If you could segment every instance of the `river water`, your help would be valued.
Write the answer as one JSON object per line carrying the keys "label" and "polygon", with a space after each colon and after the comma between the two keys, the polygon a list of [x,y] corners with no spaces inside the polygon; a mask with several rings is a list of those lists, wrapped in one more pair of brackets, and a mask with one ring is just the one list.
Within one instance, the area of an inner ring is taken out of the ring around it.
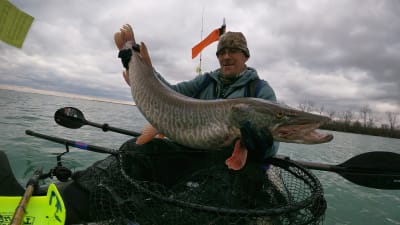
{"label": "river water", "polygon": [[[69,106],[78,108],[84,113],[87,120],[98,123],[107,123],[112,126],[137,131],[143,126],[146,122],[135,106],[60,97],[19,92],[8,90],[0,90],[0,149],[7,153],[13,170],[19,182],[25,184],[36,168],[41,167],[46,171],[56,166],[55,153],[62,153],[66,147],[59,144],[36,138],[25,134],[26,129],[45,134],[80,141],[90,144],[116,149],[131,137],[111,132],[104,132],[97,128],[87,126],[74,130],[62,127],[55,123],[53,117],[56,110],[62,107]],[[400,190],[381,190],[364,187],[352,183],[332,172],[313,171],[319,179],[323,186],[326,199],[328,203],[324,224],[331,225],[358,224],[385,225],[400,225]],[[331,132],[334,136],[334,140],[328,143],[317,145],[305,145],[281,143],[279,154],[288,156],[293,159],[322,163],[337,164],[341,163],[352,157],[362,153],[374,151],[388,151],[400,154],[400,139],[395,139],[337,132]],[[105,157],[104,154],[83,151],[70,148],[71,152],[63,157],[63,165],[76,170],[85,168],[94,162]]]}

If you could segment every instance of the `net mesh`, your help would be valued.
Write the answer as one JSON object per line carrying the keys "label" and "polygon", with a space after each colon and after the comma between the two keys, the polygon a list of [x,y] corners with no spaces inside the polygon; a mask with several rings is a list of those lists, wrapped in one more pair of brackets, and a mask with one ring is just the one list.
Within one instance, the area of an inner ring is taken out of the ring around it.
{"label": "net mesh", "polygon": [[[109,174],[113,174],[111,179],[104,179],[104,177],[97,177],[99,184],[91,194],[91,216],[101,224],[133,224],[146,225],[169,224],[177,225],[184,224],[199,225],[252,224],[256,225],[273,224],[285,225],[290,224],[321,224],[326,210],[326,202],[323,196],[323,189],[317,178],[306,169],[288,160],[274,158],[267,161],[269,170],[253,170],[263,172],[250,176],[233,172],[224,165],[210,167],[198,171],[182,179],[174,185],[169,187],[153,182],[136,180],[129,175],[124,168],[129,164],[122,153],[118,158],[118,166],[110,168]],[[254,164],[254,168],[259,168],[259,164]]]}

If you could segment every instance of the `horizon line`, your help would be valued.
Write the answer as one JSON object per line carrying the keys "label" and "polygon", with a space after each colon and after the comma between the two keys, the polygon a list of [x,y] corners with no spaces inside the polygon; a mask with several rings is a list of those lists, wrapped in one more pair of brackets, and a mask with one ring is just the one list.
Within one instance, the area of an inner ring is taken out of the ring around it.
{"label": "horizon line", "polygon": [[105,102],[117,104],[130,105],[136,106],[136,105],[133,101],[129,101],[119,100],[109,98],[97,97],[93,96],[76,94],[64,92],[46,90],[33,88],[31,87],[14,85],[0,84],[0,89],[6,90],[10,90],[27,93],[39,94],[53,96],[61,97],[65,97],[75,99],[80,99],[92,101]]}

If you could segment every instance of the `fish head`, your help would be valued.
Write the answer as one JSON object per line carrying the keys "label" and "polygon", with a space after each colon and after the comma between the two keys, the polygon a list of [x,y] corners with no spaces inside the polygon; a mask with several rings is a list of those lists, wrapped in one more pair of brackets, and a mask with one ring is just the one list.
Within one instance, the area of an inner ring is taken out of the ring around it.
{"label": "fish head", "polygon": [[330,118],[325,116],[301,111],[284,105],[260,99],[255,99],[249,104],[238,104],[233,107],[232,119],[234,120],[239,128],[248,120],[257,129],[267,129],[272,135],[275,141],[304,144],[318,144],[328,142],[333,139],[333,135],[329,134],[320,133],[315,130],[321,126],[321,125],[330,121]]}

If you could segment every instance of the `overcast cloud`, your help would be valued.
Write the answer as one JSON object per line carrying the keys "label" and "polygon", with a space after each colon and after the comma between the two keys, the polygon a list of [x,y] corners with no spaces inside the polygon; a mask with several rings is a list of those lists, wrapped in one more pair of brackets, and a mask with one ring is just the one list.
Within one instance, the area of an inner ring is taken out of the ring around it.
{"label": "overcast cloud", "polygon": [[[147,43],[154,66],[169,82],[174,83],[190,79],[196,75],[195,69],[199,63],[199,58],[191,59],[191,48],[201,39],[202,13],[204,9],[203,30],[203,37],[222,24],[222,19],[226,18],[227,30],[243,32],[247,38],[251,56],[247,64],[257,69],[261,78],[267,80],[275,90],[279,101],[295,107],[306,101],[312,101],[319,109],[322,105],[325,111],[342,112],[349,109],[356,113],[363,105],[368,105],[376,115],[385,121],[385,111],[400,112],[400,1],[394,0],[338,0],[334,1],[320,0],[295,1],[291,0],[249,0],[219,1],[209,0],[197,1],[177,0],[155,1],[118,1],[93,0],[79,1],[75,0],[65,1],[44,0],[40,1],[11,0],[12,3],[35,18],[22,49],[18,49],[0,42],[0,84],[19,85],[42,89],[125,100],[131,99],[130,90],[121,77],[122,68],[113,41],[113,35],[124,23],[130,23],[134,28],[136,39]],[[209,71],[219,67],[215,54],[216,42],[204,50],[202,56],[202,70]]]}

